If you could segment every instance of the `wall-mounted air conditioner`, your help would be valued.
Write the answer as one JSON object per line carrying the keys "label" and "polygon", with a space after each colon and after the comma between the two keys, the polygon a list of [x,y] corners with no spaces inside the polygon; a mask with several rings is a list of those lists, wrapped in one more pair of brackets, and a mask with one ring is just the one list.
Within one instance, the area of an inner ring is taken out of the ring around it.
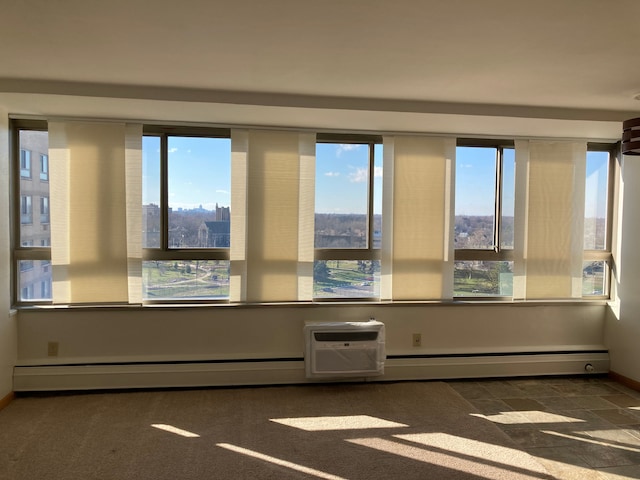
{"label": "wall-mounted air conditioner", "polygon": [[385,339],[384,324],[373,320],[365,322],[306,322],[304,327],[305,347],[305,366],[307,378],[330,377],[367,376],[383,375],[384,371],[385,353]]}

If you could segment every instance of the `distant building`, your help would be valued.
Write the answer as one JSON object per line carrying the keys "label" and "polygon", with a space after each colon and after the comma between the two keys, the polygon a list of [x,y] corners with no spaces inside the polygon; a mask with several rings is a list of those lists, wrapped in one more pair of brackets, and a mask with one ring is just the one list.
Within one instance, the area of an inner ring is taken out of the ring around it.
{"label": "distant building", "polygon": [[[37,247],[47,247],[51,246],[50,225],[49,179],[48,133],[43,131],[25,131],[20,131],[20,242],[22,246]],[[21,260],[19,264],[20,299],[24,300],[43,299],[51,299],[51,288],[52,282],[50,261]]]}
{"label": "distant building", "polygon": [[143,234],[142,245],[146,248],[160,248],[160,227],[161,223],[160,214],[160,207],[155,204],[147,204],[143,206],[143,229],[142,236]]}
{"label": "distant building", "polygon": [[198,245],[202,248],[228,248],[230,245],[230,207],[221,207],[216,202],[215,209],[215,220],[211,221],[203,221],[198,230]]}
{"label": "distant building", "polygon": [[230,245],[230,221],[206,221],[201,224],[198,231],[199,246],[202,248],[228,248]]}

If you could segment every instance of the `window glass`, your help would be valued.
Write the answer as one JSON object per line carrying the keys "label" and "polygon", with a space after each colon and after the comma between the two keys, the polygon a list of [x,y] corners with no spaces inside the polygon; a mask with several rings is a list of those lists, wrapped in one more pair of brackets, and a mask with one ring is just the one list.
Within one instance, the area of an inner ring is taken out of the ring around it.
{"label": "window glass", "polygon": [[368,224],[367,220],[369,181],[369,146],[365,144],[350,144],[318,143],[316,151],[316,185],[315,208],[315,248],[359,249],[368,248]]}
{"label": "window glass", "polygon": [[[229,298],[229,261],[220,257],[227,258],[231,240],[230,235],[231,143],[229,138],[189,136],[175,136],[158,133],[143,136],[143,247],[147,249],[143,263],[143,299],[149,301],[216,299]],[[170,253],[178,249],[184,249],[180,256]],[[166,170],[166,180],[161,174]]]}
{"label": "window glass", "polygon": [[583,279],[582,286],[583,296],[601,296],[605,294],[607,286],[606,283],[606,275],[608,266],[606,261],[587,261],[583,263]]}
{"label": "window glass", "polygon": [[376,144],[374,147],[374,157],[373,208],[373,231],[372,248],[377,249],[381,249],[382,235],[382,207],[383,161],[383,144]]}
{"label": "window glass", "polygon": [[174,260],[170,261],[143,261],[143,298],[147,300],[192,299],[223,299],[229,297],[229,261],[185,260]]}
{"label": "window glass", "polygon": [[143,161],[143,178],[142,182],[143,202],[143,225],[142,244],[144,248],[161,248],[161,218],[160,201],[161,179],[160,169],[161,167],[161,141],[160,137],[154,136],[143,136],[143,149],[142,153]]}
{"label": "window glass", "polygon": [[591,150],[587,152],[586,165],[584,230],[584,247],[585,253],[583,265],[583,273],[582,290],[583,296],[602,296],[608,294],[609,265],[607,261],[595,258],[593,251],[606,251],[607,245],[608,218],[607,220],[608,204],[611,194],[609,187],[609,176],[610,152]]}
{"label": "window glass", "polygon": [[169,248],[228,248],[230,244],[230,165],[231,151],[230,138],[168,137],[168,204],[169,208],[168,243]]}
{"label": "window glass", "polygon": [[515,201],[515,149],[511,148],[504,148],[502,158],[502,184],[501,193],[502,197],[501,212],[500,245],[502,249],[513,249],[514,245],[514,223]]}
{"label": "window glass", "polygon": [[[48,131],[21,129],[18,133],[18,138],[20,154],[19,162],[20,172],[19,182],[20,196],[20,211],[19,238],[20,246],[24,249],[21,253],[21,259],[17,261],[18,282],[18,300],[25,301],[51,300],[51,271],[50,260],[37,260],[30,258],[28,247],[47,247],[51,246],[50,227],[50,207],[48,173]],[[32,176],[32,158],[40,159],[41,172]],[[46,178],[41,174],[46,170]]]}
{"label": "window glass", "polygon": [[316,151],[315,235],[315,249],[331,249],[331,253],[324,252],[314,263],[314,298],[377,298],[380,294],[380,262],[375,251],[381,248],[382,236],[382,178],[383,148],[381,144],[369,143],[318,143]]}
{"label": "window glass", "polygon": [[454,291],[456,296],[467,296],[471,297],[492,296],[513,296],[513,261],[456,261],[454,272]]}
{"label": "window glass", "polygon": [[506,252],[513,249],[514,244],[515,152],[514,148],[487,146],[458,146],[456,150],[455,195],[455,224],[454,243],[456,251],[456,260],[454,264],[454,297],[513,296],[513,263]]}
{"label": "window glass", "polygon": [[45,261],[37,260],[20,260],[18,263],[18,279],[20,296],[18,301],[48,301],[52,300],[51,289],[52,282],[51,271],[51,263],[49,260]]}
{"label": "window glass", "polygon": [[380,262],[376,260],[316,260],[314,264],[314,298],[334,298],[338,297],[347,298],[376,298],[380,296]]}
{"label": "window glass", "polygon": [[603,151],[588,151],[586,165],[585,206],[584,231],[584,249],[589,250],[604,250],[606,247],[608,184],[608,176],[609,152]]}
{"label": "window glass", "polygon": [[495,212],[496,192],[496,162],[497,148],[457,147],[456,154],[455,199],[455,233],[454,240],[456,249],[490,249],[494,247]]}

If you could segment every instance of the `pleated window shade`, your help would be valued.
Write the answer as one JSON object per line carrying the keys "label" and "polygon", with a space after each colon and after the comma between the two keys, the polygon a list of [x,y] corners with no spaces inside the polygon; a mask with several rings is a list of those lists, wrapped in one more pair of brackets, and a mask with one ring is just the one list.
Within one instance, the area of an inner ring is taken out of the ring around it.
{"label": "pleated window shade", "polygon": [[582,297],[582,269],[584,226],[584,190],[586,170],[586,142],[562,141],[531,141],[516,141],[516,153],[520,158],[518,165],[527,164],[527,189],[524,233],[525,295],[525,299],[547,299],[578,298]]}
{"label": "pleated window shade", "polygon": [[[245,281],[238,279],[231,289],[232,300],[252,302],[271,302],[305,300],[311,299],[313,263],[313,222],[314,202],[313,177],[315,169],[315,135],[275,131],[234,131],[232,135],[232,169],[233,207],[231,212],[233,229],[231,258],[232,266],[232,281],[234,275],[245,276]],[[241,192],[246,192],[246,206],[238,208],[236,203]]]}
{"label": "pleated window shade", "polygon": [[453,245],[451,231],[453,227],[453,187],[454,183],[452,167],[455,157],[455,138],[398,136],[384,138],[384,187],[383,210],[385,217],[383,224],[382,280],[381,291],[383,298],[397,300],[421,300],[453,298]]}
{"label": "pleated window shade", "polygon": [[53,278],[53,302],[57,304],[73,303],[127,303],[140,301],[141,249],[141,126],[118,123],[65,122],[51,121],[49,126],[50,189],[51,207],[51,247]]}

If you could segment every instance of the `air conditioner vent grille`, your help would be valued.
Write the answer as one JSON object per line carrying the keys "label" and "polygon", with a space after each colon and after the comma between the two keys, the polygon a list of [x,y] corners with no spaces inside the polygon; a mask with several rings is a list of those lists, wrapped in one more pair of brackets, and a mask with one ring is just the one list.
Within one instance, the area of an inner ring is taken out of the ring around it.
{"label": "air conditioner vent grille", "polygon": [[328,342],[344,342],[367,341],[373,341],[377,340],[379,332],[377,331],[358,331],[354,332],[348,331],[335,331],[331,332],[314,332],[315,341]]}

